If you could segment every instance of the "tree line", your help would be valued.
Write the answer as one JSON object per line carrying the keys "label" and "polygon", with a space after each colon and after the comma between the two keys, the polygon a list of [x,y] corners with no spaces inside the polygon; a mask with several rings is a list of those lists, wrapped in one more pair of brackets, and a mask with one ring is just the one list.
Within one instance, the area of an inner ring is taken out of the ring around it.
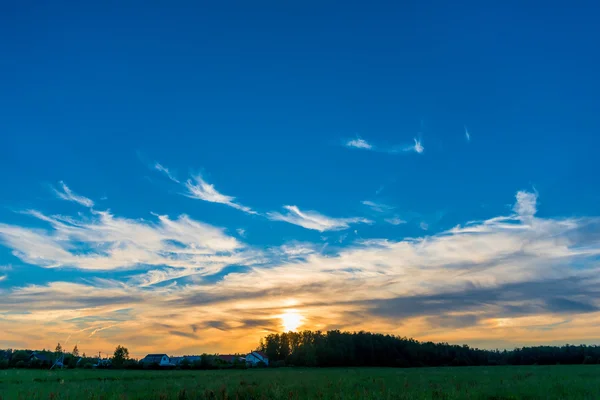
{"label": "tree line", "polygon": [[[270,367],[292,366],[313,367],[348,367],[352,366],[415,367],[464,366],[578,364],[600,364],[600,346],[590,345],[538,346],[517,348],[513,350],[486,350],[446,343],[421,342],[411,338],[366,332],[342,332],[338,330],[324,332],[318,331],[289,332],[278,334],[269,334],[261,340],[257,350],[266,353]],[[126,369],[159,368],[158,366],[144,365],[137,360],[130,358],[128,349],[122,346],[117,346],[111,358],[103,359],[88,356],[84,353],[80,355],[77,346],[70,352],[65,352],[59,342],[54,351],[9,350],[0,350],[0,369],[9,368],[49,368],[59,360],[64,368],[122,368]],[[184,361],[176,368],[189,369],[245,368],[245,363],[223,363],[217,355],[202,354],[201,360],[193,362]]]}
{"label": "tree line", "polygon": [[575,345],[553,346],[540,346],[517,348],[513,350],[484,350],[470,347],[466,345],[454,345],[446,343],[421,342],[411,338],[366,332],[342,332],[338,330],[324,332],[316,331],[290,332],[279,334],[270,334],[261,340],[258,350],[265,352],[272,366],[338,367],[343,366],[421,367],[462,366],[579,364],[593,364],[600,363],[600,346]]}
{"label": "tree line", "polygon": [[50,368],[54,365],[63,368],[94,368],[92,367],[104,368],[110,366],[105,362],[110,359],[110,365],[119,368],[137,368],[137,360],[130,359],[128,349],[122,346],[117,346],[111,358],[103,360],[98,356],[88,356],[84,353],[80,354],[79,350],[76,344],[71,352],[65,351],[59,342],[54,351],[44,349],[40,351],[26,350],[14,350],[12,349],[0,350],[0,369],[15,368],[25,368],[46,369]]}
{"label": "tree line", "polygon": [[244,369],[248,367],[245,363],[238,360],[227,362],[223,360],[216,354],[202,354],[200,358],[192,361],[185,359],[175,366],[161,366],[157,363],[146,363],[130,357],[128,349],[120,345],[116,347],[112,356],[105,358],[98,356],[89,357],[84,353],[80,354],[77,344],[71,352],[65,351],[59,342],[54,351],[48,350],[35,351],[29,350],[0,350],[0,369],[15,368],[48,369],[53,367],[72,369],[76,368],[119,369],[173,369],[196,370],[221,369]]}

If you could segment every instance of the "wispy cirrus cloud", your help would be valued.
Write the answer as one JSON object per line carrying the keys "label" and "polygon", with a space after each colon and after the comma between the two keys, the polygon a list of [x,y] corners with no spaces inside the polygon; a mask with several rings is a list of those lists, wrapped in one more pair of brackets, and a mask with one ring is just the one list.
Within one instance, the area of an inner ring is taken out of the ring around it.
{"label": "wispy cirrus cloud", "polygon": [[369,150],[373,149],[373,146],[363,139],[359,138],[355,138],[357,139],[352,139],[347,141],[345,144],[346,147],[350,147],[360,149],[364,149]]}
{"label": "wispy cirrus cloud", "polygon": [[285,215],[278,212],[271,212],[267,213],[267,217],[274,221],[281,221],[286,222],[303,227],[307,229],[316,230],[321,232],[328,231],[344,230],[351,226],[349,225],[361,223],[371,224],[373,222],[365,218],[353,217],[355,218],[335,218],[326,216],[315,211],[301,211],[296,205],[287,205],[283,207],[288,211]]}
{"label": "wispy cirrus cloud", "polygon": [[166,167],[155,161],[154,168],[155,169],[163,173],[171,180],[177,183],[181,183],[180,182],[170,170]]}
{"label": "wispy cirrus cloud", "polygon": [[[159,346],[171,353],[184,354],[190,351],[242,351],[256,344],[265,332],[282,329],[280,319],[290,308],[303,318],[303,329],[322,329],[371,330],[411,336],[423,340],[485,342],[495,349],[500,341],[507,346],[551,342],[558,336],[570,342],[597,337],[597,326],[600,322],[599,257],[600,253],[600,218],[537,218],[537,193],[518,192],[512,214],[467,223],[426,237],[396,240],[380,238],[356,241],[322,255],[316,243],[293,243],[283,246],[276,252],[262,254],[268,265],[254,264],[224,275],[217,282],[198,280],[184,284],[142,285],[134,280],[87,279],[84,283],[54,282],[43,285],[30,285],[3,290],[0,303],[4,342],[19,343],[26,337],[31,346],[47,347],[48,336],[83,331],[86,338],[91,330],[119,324],[87,338],[79,349],[113,348],[115,342],[130,347],[136,356],[142,356]],[[136,241],[135,249],[154,249],[156,230],[167,229],[170,234],[158,235],[159,241],[173,245],[160,253],[189,249],[187,236],[202,244],[206,233],[172,219],[173,228],[162,227],[162,222],[151,223],[127,220],[125,225],[92,220],[48,217],[64,224],[55,228],[59,233],[26,229],[47,237],[49,241],[36,243],[40,258],[31,254],[28,261],[44,267],[46,258],[74,250],[71,246],[81,243],[81,234],[70,233],[71,225],[97,231],[100,238],[110,237],[117,241]],[[229,253],[228,246],[219,252],[202,250],[213,258]],[[163,273],[172,277],[179,268],[167,267]],[[186,257],[176,256],[170,262],[189,262]],[[31,330],[32,323],[39,327],[39,334]],[[11,246],[21,245],[17,240],[7,242]],[[105,250],[106,246],[102,240],[98,248]],[[3,224],[0,235],[6,235]]]}
{"label": "wispy cirrus cloud", "polygon": [[402,219],[397,216],[395,216],[393,217],[384,219],[386,220],[384,221],[392,225],[398,225],[407,223],[408,222]]}
{"label": "wispy cirrus cloud", "polygon": [[215,189],[214,185],[207,182],[199,175],[187,180],[185,184],[188,191],[186,195],[188,197],[203,200],[209,202],[224,204],[231,207],[250,214],[257,214],[257,212],[248,207],[235,202],[235,197],[225,195],[219,192]]}
{"label": "wispy cirrus cloud", "polygon": [[152,167],[154,169],[162,173],[172,181],[183,186],[186,190],[182,194],[187,197],[214,203],[223,204],[249,214],[258,214],[257,212],[246,206],[240,204],[235,201],[235,197],[226,195],[219,192],[214,185],[209,183],[199,174],[191,177],[184,182],[181,182],[170,169],[156,161]]}
{"label": "wispy cirrus cloud", "polygon": [[469,141],[470,143],[471,137],[471,136],[466,126],[464,127],[465,133],[465,137],[468,143]]}
{"label": "wispy cirrus cloud", "polygon": [[414,138],[414,144],[399,145],[393,146],[377,146],[366,141],[366,140],[359,138],[355,139],[351,139],[344,142],[344,147],[354,148],[358,149],[363,150],[387,153],[392,154],[398,154],[411,152],[415,152],[421,155],[425,150],[420,139]]}
{"label": "wispy cirrus cloud", "polygon": [[0,242],[13,250],[13,254],[25,262],[47,268],[56,268],[65,267],[86,270],[113,270],[143,268],[147,269],[153,266],[166,266],[200,274],[213,274],[229,264],[247,264],[252,257],[238,240],[225,234],[224,230],[192,219],[184,214],[173,220],[164,215],[156,215],[153,221],[128,219],[117,217],[106,211],[95,211],[87,216],[70,217],[57,215],[49,216],[37,211],[28,211],[29,215],[49,224],[50,229],[33,228],[7,224],[0,224]]}
{"label": "wispy cirrus cloud", "polygon": [[392,206],[387,205],[383,203],[371,201],[370,200],[367,200],[360,202],[364,205],[368,207],[377,212],[383,213],[394,209],[394,207]]}
{"label": "wispy cirrus cloud", "polygon": [[75,194],[62,180],[59,183],[61,190],[52,187],[53,190],[58,197],[63,200],[75,202],[83,206],[90,208],[94,206],[94,202],[90,199],[86,197],[79,195]]}

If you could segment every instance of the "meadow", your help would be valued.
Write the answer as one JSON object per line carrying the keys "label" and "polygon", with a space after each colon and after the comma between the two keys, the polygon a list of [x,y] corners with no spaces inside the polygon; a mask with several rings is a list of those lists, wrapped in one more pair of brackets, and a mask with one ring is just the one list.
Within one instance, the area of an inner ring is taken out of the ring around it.
{"label": "meadow", "polygon": [[66,399],[93,399],[97,400],[130,399],[315,399],[485,399],[489,400],[528,399],[600,399],[600,366],[593,365],[563,366],[548,366],[451,367],[402,369],[382,368],[295,368],[195,371],[174,370],[169,371],[95,370],[41,370],[13,369],[0,371],[0,400]]}

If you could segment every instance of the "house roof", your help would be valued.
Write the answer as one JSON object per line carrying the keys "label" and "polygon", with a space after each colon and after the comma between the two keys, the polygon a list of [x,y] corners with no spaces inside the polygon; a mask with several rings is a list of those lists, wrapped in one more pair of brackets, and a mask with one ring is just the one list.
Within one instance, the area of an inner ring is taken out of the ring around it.
{"label": "house roof", "polygon": [[252,353],[255,353],[259,355],[264,359],[268,359],[267,355],[265,355],[267,354],[261,351],[255,351]]}
{"label": "house roof", "polygon": [[261,351],[252,351],[249,355],[259,356],[257,357],[260,358],[264,360],[268,360],[267,354]]}
{"label": "house roof", "polygon": [[240,356],[236,355],[219,355],[218,358],[224,361],[232,363],[240,358]]}
{"label": "house roof", "polygon": [[29,357],[30,359],[35,357],[37,359],[43,361],[51,361],[46,355],[33,352]]}
{"label": "house roof", "polygon": [[169,357],[165,354],[149,354],[141,360],[141,362],[158,363],[160,363],[163,357],[165,356]]}

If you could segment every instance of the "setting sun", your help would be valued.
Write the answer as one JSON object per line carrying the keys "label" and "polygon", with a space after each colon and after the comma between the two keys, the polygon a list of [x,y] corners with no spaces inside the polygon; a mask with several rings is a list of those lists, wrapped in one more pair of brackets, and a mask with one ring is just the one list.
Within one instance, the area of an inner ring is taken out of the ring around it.
{"label": "setting sun", "polygon": [[302,323],[304,318],[295,310],[288,310],[283,314],[281,315],[281,319],[283,328],[285,332],[292,331],[296,331]]}

